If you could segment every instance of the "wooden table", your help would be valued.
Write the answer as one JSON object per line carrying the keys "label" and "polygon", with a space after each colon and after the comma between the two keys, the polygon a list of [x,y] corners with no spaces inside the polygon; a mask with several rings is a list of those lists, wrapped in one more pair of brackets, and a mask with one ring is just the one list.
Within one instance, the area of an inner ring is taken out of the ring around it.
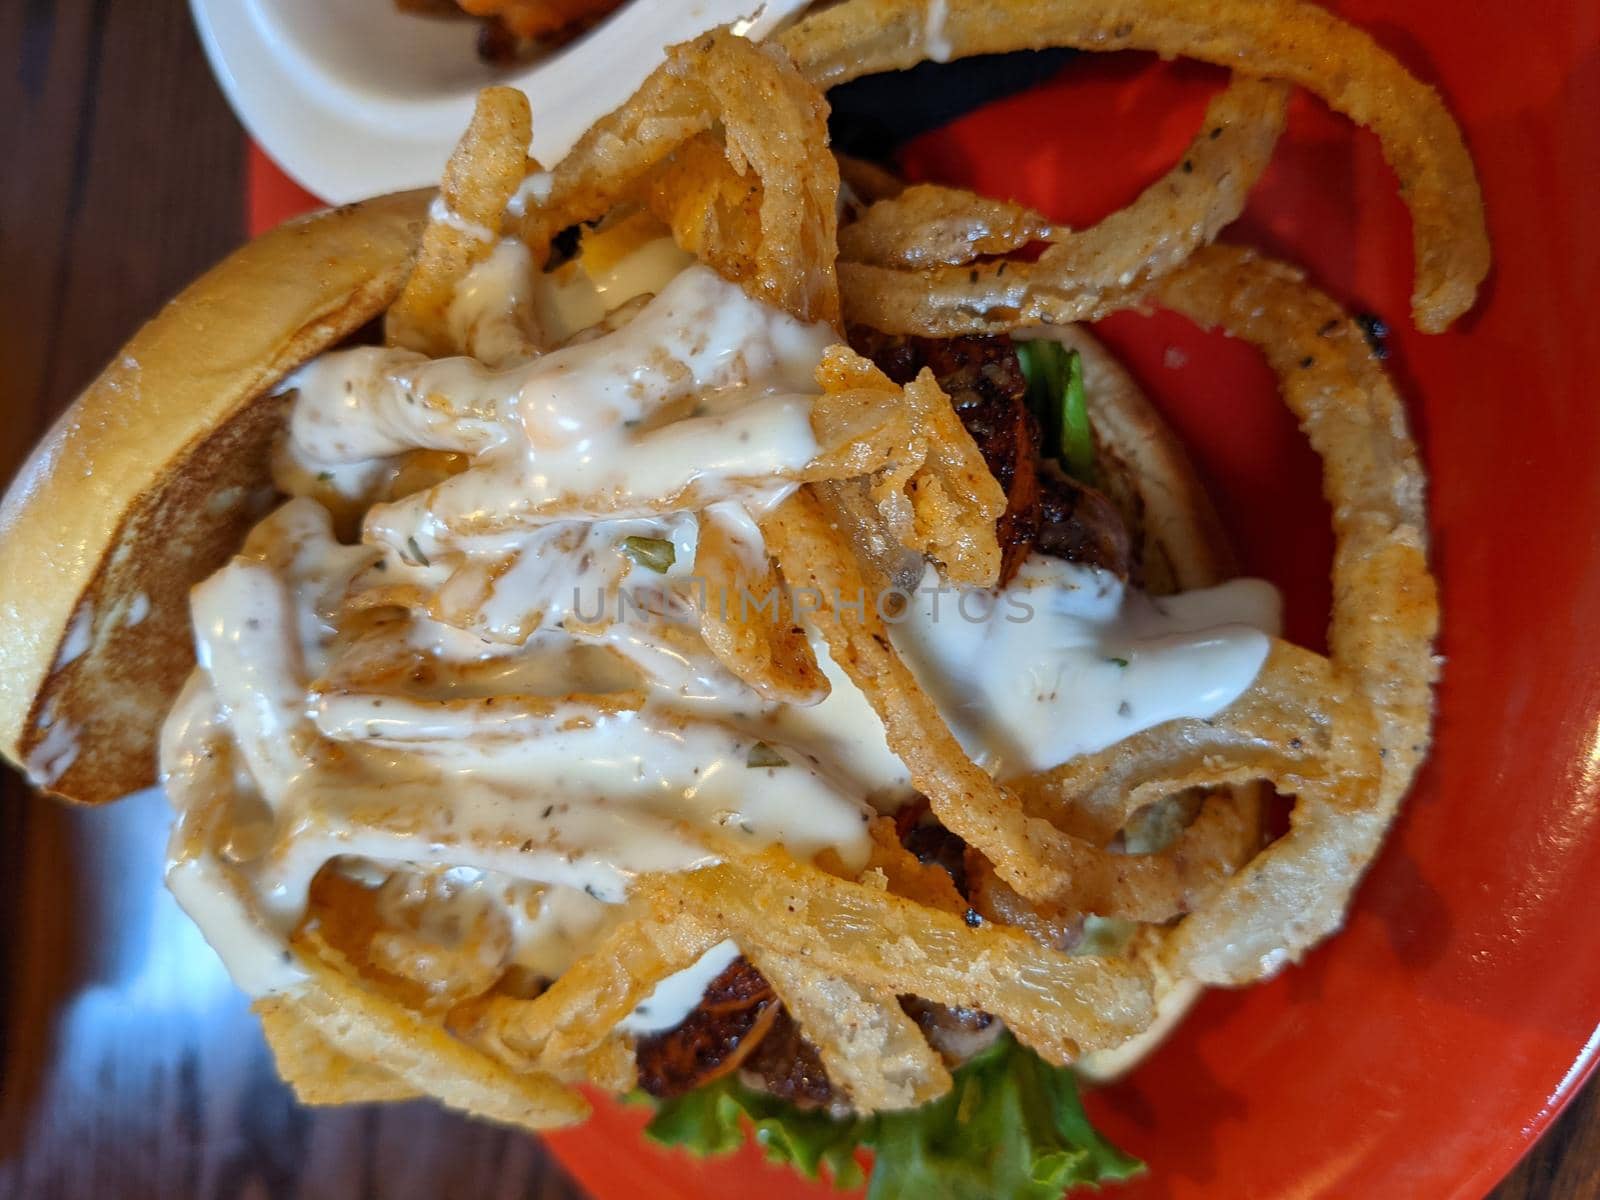
{"label": "wooden table", "polygon": [[[159,885],[167,813],[159,796],[145,795],[101,811],[73,811],[41,800],[8,773],[0,813],[0,1198],[374,1197],[401,1199],[579,1196],[534,1140],[457,1118],[425,1104],[325,1112],[301,1109],[276,1079],[256,1024],[213,956]],[[182,3],[6,0],[0,6],[0,360],[6,420],[0,427],[0,477],[7,478],[58,411],[160,302],[242,239],[244,137],[210,77]],[[1600,1195],[1600,1093],[1591,1086],[1495,1196],[1497,1200],[1580,1200]]]}

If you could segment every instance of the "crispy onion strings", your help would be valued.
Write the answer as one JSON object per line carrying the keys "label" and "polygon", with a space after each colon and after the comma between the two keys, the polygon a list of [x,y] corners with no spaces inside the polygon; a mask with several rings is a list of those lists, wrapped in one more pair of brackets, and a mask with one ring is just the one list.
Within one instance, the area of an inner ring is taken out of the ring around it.
{"label": "crispy onion strings", "polygon": [[[1342,865],[1338,860],[1349,842],[1360,847],[1380,805],[1378,759],[1370,710],[1325,658],[1280,641],[1249,691],[1215,719],[1170,722],[1015,785],[1030,813],[1050,819],[1101,845],[1143,806],[1188,788],[1227,788],[1265,779],[1297,799],[1290,833],[1254,857],[1255,829],[1232,820],[1235,793],[1226,790],[1209,796],[1199,815],[1171,846],[1156,854],[1124,855],[1100,851],[1079,857],[1073,890],[1060,904],[1074,911],[1158,921],[1162,904],[1176,912],[1194,910],[1175,935],[1177,943],[1192,947],[1190,970],[1210,982],[1242,982],[1267,974],[1337,927],[1350,891],[1370,854]],[[1207,932],[1231,912],[1249,912],[1259,906],[1272,915],[1243,933],[1230,922],[1225,947]],[[1147,908],[1142,912],[1127,908],[1129,894]],[[1221,975],[1212,958],[1233,964]],[[1247,862],[1241,875],[1221,883]]]}
{"label": "crispy onion strings", "polygon": [[298,1018],[321,1036],[331,1047],[357,1061],[382,1063],[397,1080],[433,1095],[448,1105],[475,1116],[532,1129],[553,1128],[582,1120],[590,1110],[583,1098],[548,1074],[529,1070],[510,1070],[495,1057],[450,1035],[443,1027],[357,980],[353,967],[339,962],[337,955],[314,945],[299,947],[298,960],[309,976],[308,983],[289,997]]}
{"label": "crispy onion strings", "polygon": [[[1054,231],[1026,209],[970,195],[963,209],[959,190],[914,188],[869,208],[858,223],[842,230],[839,272],[847,320],[890,332],[946,337],[963,334],[1008,332],[1022,326],[1066,323],[1098,317],[1170,270],[1239,216],[1250,190],[1266,166],[1284,125],[1287,91],[1282,85],[1239,77],[1211,103],[1200,130],[1177,166],[1127,207],[1082,232]],[[1052,242],[1036,262],[1003,259],[964,266],[978,255],[1014,250],[1036,239]],[[950,243],[960,229],[972,234],[971,253],[957,258]],[[915,268],[930,254],[945,259],[947,264]]]}
{"label": "crispy onion strings", "polygon": [[757,554],[739,544],[743,530],[730,529],[727,523],[713,518],[702,522],[694,563],[702,591],[698,599],[700,635],[713,657],[764,699],[800,704],[814,704],[828,694],[828,686],[802,628],[784,618],[779,604],[759,608],[757,599],[778,595],[778,579],[763,549]]}
{"label": "crispy onion strings", "polygon": [[[1284,396],[1327,466],[1325,487],[1336,516],[1335,605],[1330,631],[1333,662],[1280,643],[1251,691],[1216,720],[1164,726],[1020,786],[1020,798],[979,771],[941,731],[930,704],[869,612],[852,621],[840,605],[815,615],[834,657],[874,702],[891,741],[944,823],[987,856],[1008,886],[1062,909],[1154,921],[1191,911],[1173,938],[1172,951],[1200,979],[1237,984],[1270,973],[1334,929],[1427,745],[1437,615],[1433,584],[1426,570],[1421,473],[1397,397],[1354,324],[1292,271],[1233,248],[1204,249],[1155,288],[1151,300],[1260,345],[1282,377]],[[1247,843],[1246,812],[1230,813],[1227,797],[1214,795],[1174,845],[1157,854],[1125,855],[1101,848],[1139,806],[1179,790],[1262,780],[1299,797],[1291,832],[1229,880]],[[786,574],[828,594],[854,595],[860,572],[830,549],[817,501],[801,494],[768,520],[768,539]]]}
{"label": "crispy onion strings", "polygon": [[827,643],[831,657],[868,698],[884,725],[887,744],[909,769],[914,787],[927,796],[941,824],[990,857],[1010,884],[1028,896],[1042,900],[1070,886],[1070,877],[1051,852],[1062,836],[1045,821],[1027,817],[1020,804],[965,754],[932,700],[891,645],[883,619],[875,612],[872,598],[878,594],[847,547],[834,536],[826,513],[818,498],[804,488],[763,520],[761,530],[789,585],[813,589],[823,600],[811,618]]}
{"label": "crispy onion strings", "polygon": [[281,1076],[293,1089],[298,1100],[305,1105],[326,1105],[391,1102],[418,1098],[426,1093],[405,1082],[375,1062],[359,1061],[332,1046],[302,1015],[294,1001],[280,996],[263,999],[253,1005]]}
{"label": "crispy onion strings", "polygon": [[1336,541],[1329,645],[1333,662],[1350,677],[1375,711],[1383,757],[1382,803],[1392,811],[1427,751],[1437,664],[1431,648],[1439,625],[1436,585],[1427,567],[1425,479],[1400,399],[1360,329],[1333,301],[1305,283],[1302,271],[1239,248],[1221,246],[1205,249],[1151,292],[1147,301],[1256,345],[1278,375],[1283,396],[1324,465],[1324,492],[1332,509]]}
{"label": "crispy onion strings", "polygon": [[665,921],[702,920],[727,930],[738,942],[801,959],[829,975],[958,1007],[973,1007],[1001,1016],[1018,1036],[1049,1061],[1063,1064],[1096,1047],[1117,1044],[1147,1025],[1152,1014],[1149,985],[1140,968],[1124,961],[1067,957],[1044,950],[1019,930],[985,924],[973,929],[960,917],[932,910],[872,887],[827,875],[778,853],[682,875],[658,892],[653,903]]}
{"label": "crispy onion strings", "polygon": [[1095,51],[1136,49],[1205,60],[1243,73],[1298,84],[1378,136],[1412,214],[1416,267],[1413,314],[1419,329],[1439,333],[1470,308],[1491,261],[1481,194],[1462,133],[1435,90],[1418,80],[1366,34],[1318,6],[1292,0],[1076,0],[1041,5],[1030,0],[994,0],[986,4],[949,3],[939,28],[931,30],[927,0],[849,0],[811,14],[777,39],[808,78],[824,89],[863,75],[907,68],[931,56],[952,57],[1059,46]]}
{"label": "crispy onion strings", "polygon": [[[819,1046],[831,1071],[847,1048],[857,1060],[840,1074],[862,1110],[903,1107],[932,1098],[948,1087],[948,1074],[895,1004],[895,996],[913,994],[953,1006],[976,1007],[1002,1016],[1017,1035],[1050,1061],[1066,1064],[1082,1052],[1119,1043],[1146,1026],[1152,1013],[1148,978],[1137,964],[1044,952],[1020,930],[967,921],[872,885],[845,880],[800,862],[779,851],[694,872],[649,878],[640,884],[640,909],[531,1002],[497,994],[480,1006],[476,1022],[462,1034],[504,1061],[557,1078],[581,1078],[614,1035],[614,1027],[665,978],[687,966],[718,941],[731,936],[758,961],[781,993],[794,1000],[800,1025]],[[825,995],[845,1006],[818,1023],[816,1007]]]}
{"label": "crispy onion strings", "polygon": [[1200,822],[1181,852],[1168,857],[1116,855],[1024,808],[1021,799],[972,762],[940,716],[937,707],[894,648],[861,568],[834,535],[820,500],[804,489],[762,522],[768,544],[791,585],[814,589],[822,604],[811,616],[836,662],[868,698],[883,723],[888,744],[904,762],[942,824],[988,857],[1008,884],[1026,896],[1107,914],[1159,921],[1188,910],[1198,895],[1233,861],[1224,848],[1237,844],[1237,822],[1230,817],[1226,799],[1219,798],[1212,815]]}
{"label": "crispy onion strings", "polygon": [[[856,355],[831,353],[812,415],[820,456],[785,477],[805,485],[761,523],[784,579],[825,598],[813,620],[946,827],[967,841],[976,915],[942,870],[919,864],[880,821],[866,872],[711,844],[685,873],[642,876],[618,924],[538,995],[464,966],[431,1001],[412,1003],[387,970],[358,908],[316,896],[292,944],[308,979],[267,1006],[276,1049],[307,1086],[342,1072],[325,1096],[395,1098],[424,1090],[467,1110],[535,1128],[577,1120],[586,1107],[565,1081],[631,1086],[631,1049],[616,1025],[661,982],[731,936],[771,980],[839,1085],[862,1111],[908,1107],[946,1091],[950,1073],[897,1002],[903,994],[994,1013],[1051,1062],[1121,1043],[1151,1020],[1151,982],[1137,955],[1109,960],[1062,955],[1090,913],[1147,923],[1139,937],[1162,942],[1162,969],[1233,985],[1270,974],[1335,929],[1427,747],[1437,609],[1427,557],[1422,477],[1399,401],[1355,326],[1293,270],[1210,242],[1240,212],[1284,125],[1285,82],[1304,85],[1379,135],[1412,210],[1417,254],[1416,321],[1435,332],[1467,309],[1488,266],[1480,196],[1459,133],[1435,96],[1367,38],[1318,9],[1288,0],[1112,0],[1107,4],[950,1],[935,33],[923,0],[850,0],[807,18],[766,49],[720,32],[674,49],[627,106],[598,123],[556,171],[525,184],[526,105],[489,92],[450,170],[413,279],[389,317],[392,338],[433,355],[452,351],[448,299],[525,197],[519,232],[542,264],[558,231],[630,203],[650,208],[684,245],[762,300],[813,321],[848,319],[926,337],[1068,323],[1139,304],[1161,305],[1260,346],[1324,466],[1337,539],[1330,659],[1277,642],[1251,689],[1214,719],[1171,722],[1007,787],[974,765],[892,644],[872,597],[932,556],[954,582],[986,587],[999,570],[993,526],[1005,499],[931,376],[897,390]],[[902,190],[863,174],[859,191],[883,197],[840,236],[820,86],[920,61],[941,38],[957,56],[1056,44],[1191,54],[1238,71],[1180,164],[1129,208],[1082,232],[1062,231],[1023,208],[932,186]],[[333,771],[322,787],[300,790],[263,878],[291,888],[360,836],[379,862],[408,862],[418,826],[443,820],[433,775],[355,795]],[[827,686],[800,629],[705,600],[697,615],[705,649],[768,699],[803,703]],[[495,745],[573,716],[641,707],[639,690],[598,697],[504,696],[491,724],[487,697],[414,702],[433,730],[475,732]],[[311,687],[316,710],[293,727],[294,738],[335,742],[347,771],[404,745],[379,737],[352,749],[359,707],[400,664],[353,656]],[[441,562],[443,586],[398,582],[372,600],[468,628],[503,563]],[[774,590],[773,565],[732,527],[706,526],[699,546],[710,598]],[[516,875],[516,857],[570,849],[511,820],[454,842],[456,863]],[[1161,850],[1130,854],[1117,838],[1142,809],[1182,792],[1199,815]],[[232,748],[214,764],[216,801],[185,813],[184,835],[209,845],[223,837]],[[373,535],[434,513],[454,473],[374,511]],[[1295,796],[1290,832],[1261,851],[1255,781]],[[852,520],[913,553],[851,554]],[[220,868],[228,902],[244,911],[254,901],[238,868]],[[685,491],[638,501],[649,512],[714,500]],[[1049,242],[1038,262],[986,260]],[[266,739],[236,751],[277,769]],[[493,514],[537,527],[562,511]],[[465,438],[473,414],[439,414]],[[591,496],[566,516],[613,511]]]}
{"label": "crispy onion strings", "polygon": [[536,1063],[557,1076],[581,1074],[584,1062],[611,1037],[617,1024],[647,997],[660,981],[692,964],[723,937],[701,920],[665,923],[646,915],[622,922],[587,954],[567,968],[537,999],[526,1001],[498,995],[489,1002],[473,1035],[531,1070]]}
{"label": "crispy onion strings", "polygon": [[1355,324],[1293,269],[1238,249],[1212,246],[1158,284],[1149,301],[1256,344],[1279,374],[1283,396],[1325,464],[1324,488],[1334,512],[1336,543],[1329,660],[1279,643],[1250,691],[1214,721],[1170,723],[1019,785],[1029,812],[1100,839],[1141,805],[1178,789],[1264,779],[1297,798],[1290,831],[1214,891],[1173,933],[1166,952],[1178,969],[1208,982],[1242,984],[1270,974],[1338,927],[1355,884],[1370,862],[1428,745],[1438,612],[1434,583],[1427,570],[1422,473],[1398,398]]}
{"label": "crispy onion strings", "polygon": [[866,208],[859,218],[839,230],[840,259],[855,264],[893,268],[918,268],[969,263],[979,256],[998,255],[1022,249],[1030,243],[1055,238],[1059,231],[1041,215],[1013,203],[983,197],[961,189],[932,184],[915,184]]}
{"label": "crispy onion strings", "polygon": [[902,1007],[893,988],[865,986],[831,975],[798,956],[777,956],[758,949],[751,954],[756,968],[769,980],[786,1007],[817,1048],[830,1082],[844,1089],[857,1111],[880,1111],[910,1108],[943,1095],[952,1086],[949,1070]]}

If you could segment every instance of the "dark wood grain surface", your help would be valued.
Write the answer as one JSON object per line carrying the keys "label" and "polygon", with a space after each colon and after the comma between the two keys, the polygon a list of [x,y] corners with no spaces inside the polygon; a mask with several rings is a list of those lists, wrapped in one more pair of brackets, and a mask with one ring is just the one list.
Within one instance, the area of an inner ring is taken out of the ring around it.
{"label": "dark wood grain surface", "polygon": [[[167,815],[161,798],[148,794],[100,811],[74,811],[43,801],[7,773],[0,798],[0,1198],[205,1197],[556,1198],[580,1195],[532,1139],[463,1120],[423,1104],[329,1111],[302,1110],[277,1080],[255,1023],[214,957],[161,888],[159,872]],[[61,408],[152,310],[242,238],[244,137],[206,69],[183,3],[112,3],[108,0],[0,0],[0,428],[0,477],[7,477]],[[1496,1200],[1587,1200],[1600,1195],[1600,1100],[1591,1086],[1495,1195]]]}

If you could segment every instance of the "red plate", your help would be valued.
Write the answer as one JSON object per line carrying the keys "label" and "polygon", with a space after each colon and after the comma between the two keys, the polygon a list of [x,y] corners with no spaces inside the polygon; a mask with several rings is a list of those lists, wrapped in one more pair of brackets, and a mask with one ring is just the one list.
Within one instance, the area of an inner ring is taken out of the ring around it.
{"label": "red plate", "polygon": [[[1481,1197],[1511,1166],[1590,1071],[1600,1016],[1600,947],[1590,922],[1600,854],[1600,649],[1587,624],[1600,613],[1600,404],[1592,382],[1600,371],[1600,239],[1593,199],[1600,191],[1600,11],[1591,0],[1547,0],[1537,6],[1362,0],[1340,6],[1450,98],[1482,172],[1498,263],[1482,304],[1459,331],[1430,339],[1408,328],[1409,225],[1374,140],[1298,98],[1287,138],[1242,223],[1228,235],[1297,259],[1343,302],[1381,315],[1393,329],[1391,360],[1431,468],[1435,566],[1443,582],[1445,670],[1436,747],[1342,934],[1298,968],[1262,988],[1208,996],[1174,1038],[1127,1082],[1090,1098],[1096,1122],[1152,1169],[1121,1194],[1133,1197]],[[1129,199],[1174,160],[1221,75],[1203,68],[1084,56],[1051,84],[968,117],[911,147],[908,171],[1027,201],[1056,218],[1085,223]],[[1316,645],[1326,616],[1329,537],[1315,466],[1252,352],[1171,318],[1122,317],[1102,327],[1196,451],[1250,569],[1288,591],[1293,637]],[[762,1164],[754,1150],[706,1165],[646,1146],[635,1136],[642,1114],[604,1103],[590,1125],[548,1139],[569,1170],[601,1200],[644,1196],[709,1200],[833,1195]],[[301,203],[259,170],[252,214],[259,228]]]}

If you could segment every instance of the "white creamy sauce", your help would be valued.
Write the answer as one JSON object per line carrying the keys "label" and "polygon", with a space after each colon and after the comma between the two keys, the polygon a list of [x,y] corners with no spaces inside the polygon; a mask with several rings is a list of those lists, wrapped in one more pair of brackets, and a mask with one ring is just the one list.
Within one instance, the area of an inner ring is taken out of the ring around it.
{"label": "white creamy sauce", "polygon": [[938,62],[948,62],[953,54],[953,47],[946,35],[945,24],[948,14],[948,0],[929,0],[924,32],[924,51],[931,60]]}
{"label": "white creamy sauce", "polygon": [[538,331],[532,327],[531,300],[535,276],[531,253],[519,238],[501,238],[487,257],[474,265],[458,286],[445,318],[452,340],[468,349],[472,357],[495,369],[519,365],[535,356]]}
{"label": "white creamy sauce", "polygon": [[[307,467],[360,466],[417,448],[476,453],[490,448],[503,434],[493,411],[503,389],[497,387],[498,374],[474,360],[463,358],[432,360],[417,352],[394,348],[362,346],[320,355],[294,372],[284,384],[298,393],[290,418],[290,448]],[[468,399],[483,394],[481,403]]]}
{"label": "white creamy sauce", "polygon": [[822,638],[814,633],[810,636],[814,654],[832,689],[817,705],[805,706],[780,705],[762,715],[765,740],[771,744],[795,748],[815,760],[828,763],[832,772],[876,808],[892,812],[910,792],[910,775],[903,762],[889,749],[881,720],[865,696],[832,659]]}
{"label": "white creamy sauce", "polygon": [[287,946],[292,926],[270,919],[248,878],[235,865],[239,860],[256,856],[271,835],[272,817],[257,811],[260,800],[248,776],[231,770],[231,733],[204,672],[193,672],[163,725],[160,749],[161,773],[167,794],[178,815],[169,843],[166,885],[218,954],[234,983],[253,996],[285,991],[297,986],[305,977]]}
{"label": "white creamy sauce", "polygon": [[496,238],[494,231],[484,226],[466,219],[452,209],[441,192],[433,198],[429,208],[429,218],[431,222],[447,225],[476,241],[492,241]]}
{"label": "white creamy sauce", "polygon": [[519,218],[525,215],[530,199],[534,204],[543,205],[549,199],[553,186],[553,177],[548,171],[534,171],[527,175],[507,203],[506,213]]}
{"label": "white creamy sauce", "polygon": [[603,932],[610,928],[620,911],[618,907],[596,898],[579,888],[548,885],[539,892],[531,911],[526,905],[513,907],[513,944],[510,961],[545,979],[555,979],[589,949]]}
{"label": "white creamy sauce", "polygon": [[404,351],[365,347],[325,354],[297,372],[289,384],[300,392],[291,421],[290,453],[313,474],[341,467],[367,471],[372,460],[419,447],[473,454],[473,467],[433,488],[371,510],[367,535],[399,549],[413,539],[424,548],[475,533],[534,527],[558,516],[640,515],[660,510],[662,497],[677,497],[692,507],[754,494],[801,470],[818,452],[810,421],[814,370],[832,336],[825,324],[806,325],[756,301],[706,267],[683,270],[625,326],[605,336],[551,352],[513,370],[496,372],[466,358],[432,360]]}
{"label": "white creamy sauce", "polygon": [[691,966],[662,980],[645,1000],[618,1024],[619,1031],[638,1036],[662,1032],[679,1025],[698,1004],[708,987],[741,953],[733,940],[726,940],[714,946]]}
{"label": "white creamy sauce", "polygon": [[[649,668],[642,704],[636,685],[612,712],[573,702],[538,702],[513,678],[512,689],[475,697],[469,678],[484,667],[489,642],[407,634],[388,656],[402,668],[419,641],[453,652],[464,683],[432,695],[399,694],[381,672],[369,687],[338,674],[330,616],[353,581],[382,575],[369,569],[375,550],[338,544],[319,505],[299,498],[276,512],[256,536],[272,543],[271,562],[237,559],[194,590],[193,603],[200,674],[168,726],[162,761],[170,778],[209,760],[206,746],[223,727],[271,828],[266,837],[218,841],[209,852],[195,852],[187,827],[175,836],[174,887],[186,905],[214,891],[221,895],[215,914],[197,916],[242,983],[292,979],[279,962],[282,945],[300,917],[311,878],[331,858],[352,856],[378,863],[461,866],[531,883],[558,885],[615,904],[640,873],[687,870],[717,862],[716,845],[785,845],[803,857],[831,848],[856,866],[865,861],[867,812],[849,784],[798,749],[787,752],[788,766],[750,766],[750,758],[775,732],[759,701],[716,664],[662,649],[660,615],[646,604],[599,630],[544,628],[520,648],[530,660],[592,644]],[[672,578],[630,563],[617,579],[661,586]],[[692,518],[676,519],[686,562],[680,577],[693,567]],[[241,935],[240,884],[256,904],[251,936]]]}
{"label": "white creamy sauce", "polygon": [[93,604],[86,601],[80,604],[69,622],[58,651],[52,670],[60,670],[80,657],[89,650],[92,643],[92,633],[95,613]]}
{"label": "white creamy sauce", "polygon": [[[819,451],[810,423],[815,369],[833,334],[766,307],[662,241],[648,242],[594,276],[533,274],[524,252],[502,243],[470,275],[450,310],[454,332],[478,356],[432,360],[408,351],[363,347],[327,353],[295,372],[287,455],[366,511],[360,545],[340,544],[329,512],[307,496],[288,501],[257,527],[250,548],[192,592],[198,668],[163,729],[161,768],[176,811],[168,882],[242,986],[256,995],[295,987],[301,977],[287,949],[314,877],[329,865],[384,896],[394,951],[420,963],[459,961],[553,978],[609,929],[639,875],[711,866],[730,850],[781,844],[801,858],[830,850],[855,869],[867,861],[871,812],[903,802],[911,783],[868,702],[811,636],[831,693],[811,706],[765,702],[717,661],[699,637],[696,558],[708,529],[758,578],[768,563],[758,520]],[[1272,589],[1249,581],[1153,601],[1101,572],[1033,556],[1003,593],[955,594],[930,573],[891,635],[977,761],[1002,777],[1049,766],[1175,716],[1212,716],[1250,685],[1278,619]],[[634,1035],[675,1026],[739,950],[728,941],[661,985],[621,1027]],[[377,490],[418,449],[462,454],[467,469],[391,502]],[[39,778],[70,766],[76,743],[63,723],[39,746]],[[934,6],[928,37],[942,37],[943,5]]]}
{"label": "white creamy sauce", "polygon": [[1216,587],[1156,599],[1130,588],[1110,572],[1031,554],[1008,586],[996,594],[963,594],[941,582],[931,566],[903,616],[891,625],[891,637],[973,758],[1001,779],[1044,769],[1104,748],[1136,732],[1179,717],[1211,718],[1249,687],[1265,658],[1280,619],[1277,591],[1260,580],[1235,580]]}
{"label": "white creamy sauce", "polygon": [[305,972],[297,966],[286,943],[291,928],[265,922],[248,896],[239,893],[216,861],[194,857],[169,864],[165,878],[167,887],[218,954],[235,985],[253,997],[288,991],[305,981]]}

